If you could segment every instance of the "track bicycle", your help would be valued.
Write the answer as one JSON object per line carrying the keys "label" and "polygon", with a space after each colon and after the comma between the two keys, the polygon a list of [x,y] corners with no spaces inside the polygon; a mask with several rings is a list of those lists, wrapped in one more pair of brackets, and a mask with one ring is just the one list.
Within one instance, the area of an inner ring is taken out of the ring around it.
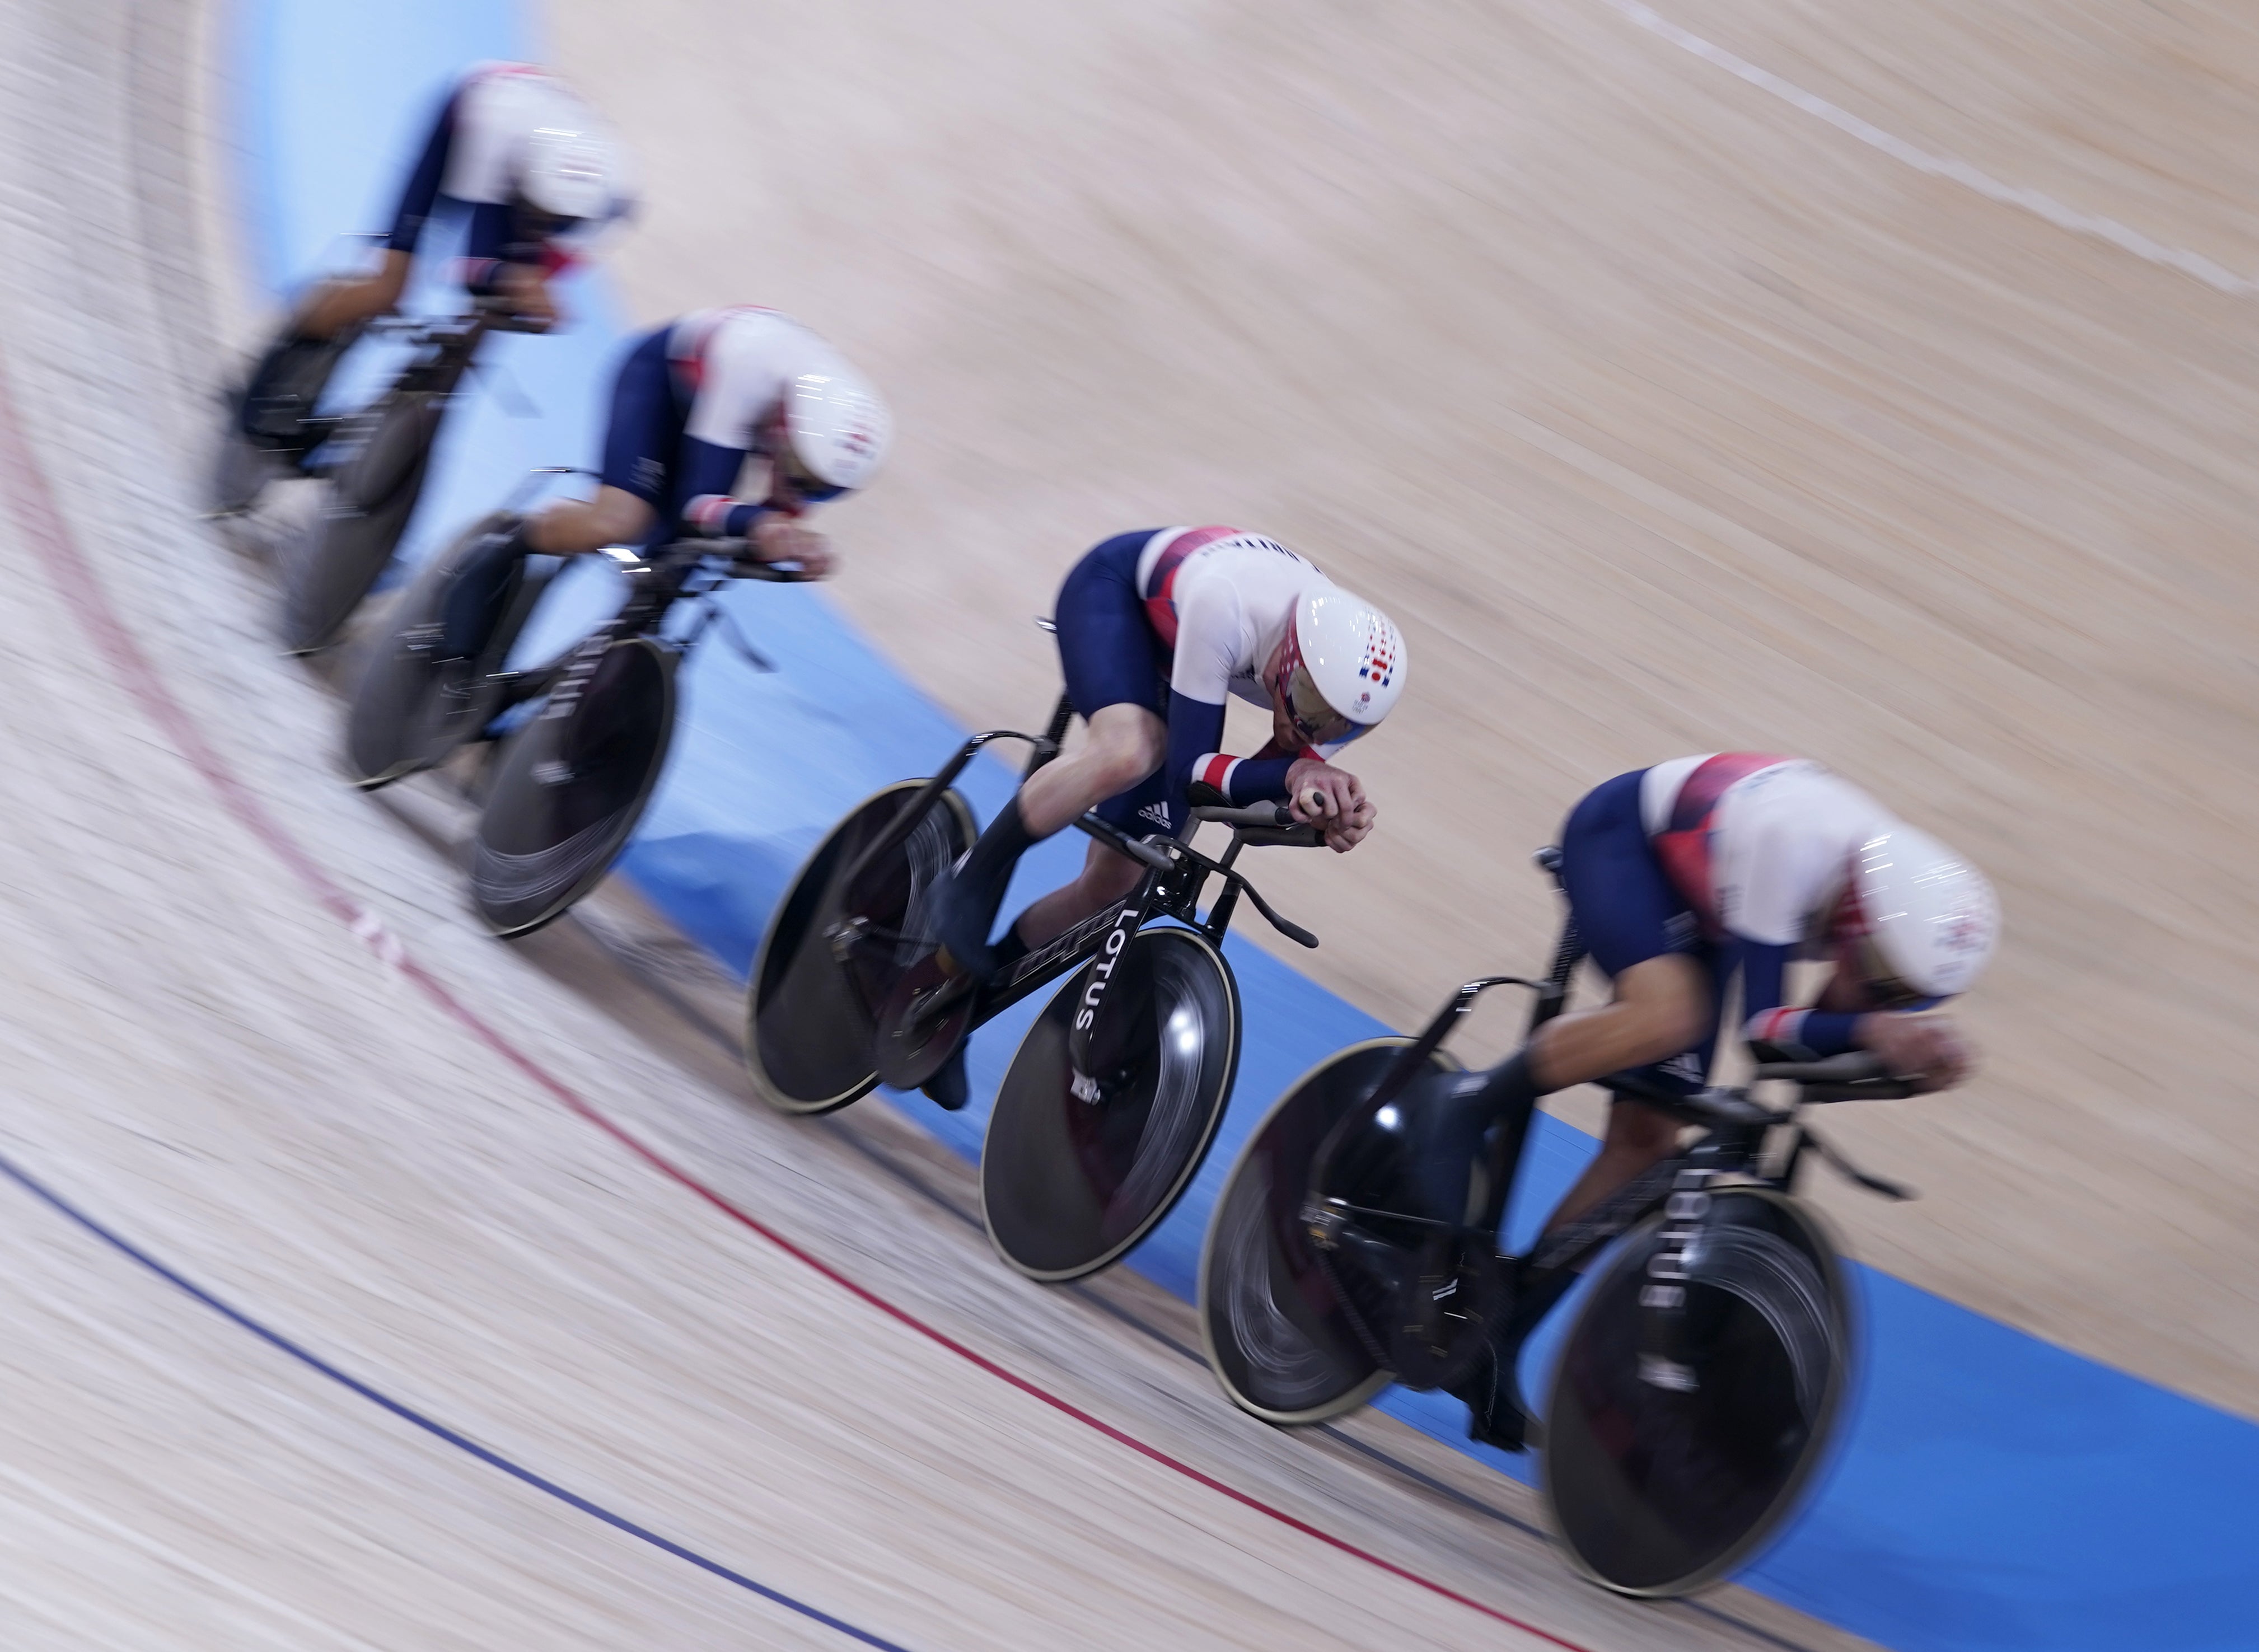
{"label": "track bicycle", "polygon": [[[1763,1060],[1749,1085],[1681,1093],[1628,1073],[1600,1081],[1613,1093],[1662,1108],[1697,1132],[1678,1151],[1520,1256],[1502,1255],[1498,1231],[1407,1214],[1402,1143],[1410,1115],[1455,1074],[1443,1043],[1483,992],[1501,985],[1535,992],[1530,1030],[1560,1011],[1584,949],[1570,922],[1546,978],[1491,977],[1464,984],[1416,1039],[1376,1039],[1337,1052],[1293,1085],[1248,1139],[1213,1213],[1201,1261],[1199,1314],[1210,1365],[1236,1405],[1273,1424],[1310,1424],[1356,1409],[1393,1382],[1428,1390],[1460,1383],[1505,1327],[1514,1346],[1587,1273],[1550,1392],[1542,1433],[1543,1494],[1571,1562],[1592,1580],[1628,1595],[1669,1596],[1697,1590],[1752,1558],[1796,1512],[1836,1432],[1856,1352],[1855,1307],[1838,1249],[1817,1215],[1792,1196],[1808,1153],[1872,1192],[1903,1200],[1910,1191],[1854,1169],[1803,1121],[1808,1105],[1912,1094],[1864,1051],[1813,1063]],[[1504,1122],[1506,1186],[1527,1144],[1528,1115]],[[1785,1106],[1766,1106],[1753,1093],[1770,1084],[1789,1086]],[[1471,1208],[1482,1208],[1481,1169],[1470,1164]]]}
{"label": "track bicycle", "polygon": [[[1044,737],[999,730],[973,736],[933,777],[888,786],[850,811],[803,864],[773,913],[748,984],[746,1058],[754,1091],[783,1112],[814,1115],[849,1105],[883,1081],[905,1090],[923,1083],[970,1031],[1065,975],[1070,977],[1025,1033],[999,1092],[984,1140],[980,1175],[984,1220],[998,1254],[1022,1273],[1047,1283],[1079,1278],[1111,1264],[1168,1216],[1202,1163],[1229,1102],[1241,1045],[1241,999],[1221,944],[1243,898],[1285,936],[1313,948],[1318,938],[1272,909],[1236,865],[1243,851],[1255,845],[1318,846],[1322,836],[1280,805],[1194,808],[1189,819],[1229,828],[1229,844],[1213,858],[1176,837],[1134,838],[1088,812],[1075,825],[1146,869],[1133,892],[1014,962],[980,990],[941,972],[927,923],[928,894],[977,836],[971,810],[952,783],[978,751],[1000,739],[1029,742],[1030,773],[1056,754],[1072,714],[1063,696]],[[1199,902],[1212,880],[1220,889],[1203,917]]]}
{"label": "track bicycle", "polygon": [[[324,504],[302,530],[285,543],[279,560],[282,587],[281,630],[290,653],[315,652],[331,640],[388,566],[418,501],[444,415],[488,332],[545,331],[545,324],[515,317],[492,301],[479,300],[464,314],[438,318],[382,318],[348,329],[330,340],[296,340],[272,357],[258,381],[229,399],[230,425],[222,443],[212,488],[214,515],[236,515],[250,509],[267,481],[295,475],[326,482]],[[404,343],[408,358],[373,400],[349,415],[319,415],[317,406],[344,353],[355,343],[376,336]]]}
{"label": "track bicycle", "polygon": [[[526,934],[559,917],[605,876],[639,822],[670,750],[677,708],[676,678],[683,658],[717,624],[757,669],[773,669],[713,599],[729,580],[799,581],[802,571],[755,560],[744,540],[694,538],[642,552],[616,546],[595,553],[609,559],[628,585],[622,608],[552,661],[526,671],[506,670],[505,662],[544,586],[523,561],[511,570],[496,623],[474,659],[445,658],[443,615],[454,583],[485,534],[505,530],[510,516],[500,512],[474,524],[430,564],[402,595],[387,636],[370,653],[348,714],[346,765],[357,784],[368,790],[442,762],[465,744],[491,738],[481,817],[472,844],[468,874],[474,907],[493,932],[506,938]],[[529,704],[535,708],[499,735],[495,725]],[[679,609],[693,612],[688,627],[670,627]]]}

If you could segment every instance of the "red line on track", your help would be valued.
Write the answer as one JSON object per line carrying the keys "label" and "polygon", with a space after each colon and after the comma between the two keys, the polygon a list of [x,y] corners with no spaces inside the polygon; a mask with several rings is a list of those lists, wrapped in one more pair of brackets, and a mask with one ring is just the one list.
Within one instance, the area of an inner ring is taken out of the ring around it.
{"label": "red line on track", "polygon": [[409,954],[374,912],[356,899],[281,824],[213,747],[188,709],[175,697],[118,612],[65,519],[23,425],[11,373],[0,359],[0,467],[18,526],[39,550],[52,580],[121,682],[235,816],[293,872],[318,902],[471,1034],[567,1109],[657,1171],[861,1301],[1005,1384],[1165,1468],[1339,1552],[1460,1606],[1571,1652],[1588,1649],[1343,1540],[1192,1466],[1021,1376],[846,1275],[661,1155],[573,1090],[463,1000],[446,983]]}

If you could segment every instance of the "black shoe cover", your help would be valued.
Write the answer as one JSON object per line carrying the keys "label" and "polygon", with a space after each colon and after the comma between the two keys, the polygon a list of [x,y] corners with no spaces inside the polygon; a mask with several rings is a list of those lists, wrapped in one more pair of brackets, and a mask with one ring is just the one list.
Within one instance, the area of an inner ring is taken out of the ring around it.
{"label": "black shoe cover", "polygon": [[953,871],[934,888],[930,913],[933,936],[945,956],[944,963],[952,973],[969,976],[984,986],[993,976],[997,965],[994,953],[987,942],[987,930],[994,917],[998,901],[987,897],[985,892],[971,887],[964,867]]}
{"label": "black shoe cover", "polygon": [[922,1093],[945,1111],[953,1113],[962,1110],[969,1102],[969,1088],[964,1046],[961,1043],[945,1062],[921,1087]]}
{"label": "black shoe cover", "polygon": [[1521,1452],[1534,1443],[1532,1421],[1521,1404],[1513,1363],[1520,1352],[1518,1342],[1510,1349],[1493,1347],[1464,1381],[1448,1391],[1470,1406],[1469,1437],[1475,1441],[1507,1452]]}

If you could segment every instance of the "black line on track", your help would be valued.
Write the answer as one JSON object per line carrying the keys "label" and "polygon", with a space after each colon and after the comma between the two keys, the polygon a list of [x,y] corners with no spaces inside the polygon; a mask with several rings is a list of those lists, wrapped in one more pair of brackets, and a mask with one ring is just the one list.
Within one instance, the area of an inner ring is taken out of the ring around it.
{"label": "black line on track", "polygon": [[4,1156],[0,1156],[0,1173],[75,1224],[211,1310],[295,1360],[425,1433],[581,1513],[753,1594],[882,1652],[907,1652],[907,1648],[774,1589],[614,1513],[484,1446],[353,1376],[200,1286],[60,1195]]}

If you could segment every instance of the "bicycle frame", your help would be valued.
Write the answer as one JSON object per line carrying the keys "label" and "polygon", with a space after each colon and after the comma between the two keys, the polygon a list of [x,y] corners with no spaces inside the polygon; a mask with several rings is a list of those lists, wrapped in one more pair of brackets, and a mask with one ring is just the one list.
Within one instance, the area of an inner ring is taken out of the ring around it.
{"label": "bicycle frame", "polygon": [[[730,555],[731,540],[671,541],[646,557],[618,545],[593,553],[612,559],[630,582],[630,595],[619,611],[552,663],[519,675],[504,695],[495,715],[545,694],[549,698],[540,715],[545,718],[568,716],[611,645],[626,637],[656,634],[676,602],[703,597],[730,579],[739,578],[792,583],[801,577],[793,572],[737,558],[725,571],[708,568],[709,559]],[[673,644],[686,653],[715,622],[730,623],[710,608],[690,633]],[[758,670],[773,670],[771,664],[741,639],[741,649]],[[702,571],[713,573],[712,584],[694,592],[688,586]],[[534,475],[582,473],[553,466]]]}
{"label": "bicycle frame", "polygon": [[[1760,1065],[1750,1086],[1680,1093],[1626,1072],[1597,1081],[1618,1099],[1636,1100],[1706,1132],[1518,1257],[1498,1254],[1517,1281],[1519,1296],[1579,1270],[1599,1250],[1661,1207],[1670,1219],[1642,1303],[1648,1317],[1643,1349],[1664,1373],[1685,1371],[1678,1360],[1685,1257],[1709,1211],[1713,1187],[1724,1182],[1791,1193],[1806,1147],[1815,1150],[1851,1181],[1889,1198],[1910,1198],[1910,1191],[1854,1168],[1812,1131],[1799,1115],[1806,1103],[1903,1097],[1912,1086],[1882,1075],[1863,1051],[1821,1063]],[[1412,1081],[1484,992],[1501,984],[1525,986],[1536,993],[1528,1028],[1531,1034],[1566,1008],[1569,979],[1586,951],[1572,915],[1564,922],[1549,974],[1540,981],[1509,976],[1485,977],[1464,985],[1415,1040],[1402,1050],[1357,1117],[1387,1105]],[[1456,1224],[1312,1198],[1303,1210],[1315,1243],[1330,1250],[1350,1220],[1369,1216],[1422,1228],[1451,1228],[1457,1240],[1493,1246],[1496,1237]],[[1511,1186],[1525,1149],[1534,1102],[1507,1122],[1507,1185]],[[1755,1082],[1784,1081],[1797,1086],[1796,1099],[1784,1109],[1769,1108],[1749,1098]],[[1549,846],[1534,858],[1559,883],[1560,853]]]}
{"label": "bicycle frame", "polygon": [[[1316,843],[1314,829],[1244,822],[1245,810],[1194,808],[1193,821],[1234,820],[1234,838],[1222,857],[1211,858],[1172,838],[1155,843],[1133,837],[1088,811],[1072,822],[1079,830],[1148,870],[1131,894],[1084,918],[1041,947],[1031,950],[983,990],[967,1029],[975,1029],[1087,961],[1098,960],[1072,1026],[1069,1050],[1080,1084],[1087,1083],[1090,1043],[1118,960],[1137,932],[1158,918],[1172,918],[1220,945],[1243,893],[1274,927],[1305,946],[1316,947],[1318,938],[1277,914],[1233,865],[1247,844]],[[839,880],[850,888],[870,865],[901,845],[979,751],[997,740],[1023,740],[1032,747],[1023,780],[1057,757],[1074,710],[1063,694],[1042,737],[1002,728],[976,734],[911,798],[890,828],[870,844]],[[935,1014],[956,1002],[965,989],[953,980],[936,987],[921,1014]],[[1198,901],[1211,876],[1221,876],[1226,885],[1204,921],[1198,915]],[[904,936],[875,931],[856,931],[849,943],[894,945]]]}

